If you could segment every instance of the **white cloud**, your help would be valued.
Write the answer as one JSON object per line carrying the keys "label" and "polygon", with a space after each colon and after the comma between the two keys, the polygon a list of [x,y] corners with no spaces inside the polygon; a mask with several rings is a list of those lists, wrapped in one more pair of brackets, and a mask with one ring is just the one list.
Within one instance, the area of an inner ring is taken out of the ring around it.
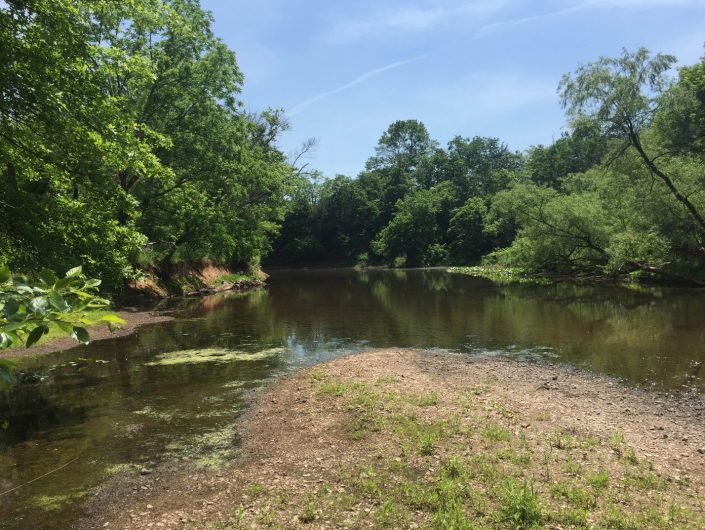
{"label": "white cloud", "polygon": [[479,113],[505,113],[517,108],[541,102],[557,101],[555,80],[549,81],[510,73],[502,74],[495,74],[486,73],[468,75],[448,89],[441,89],[442,94],[436,94],[432,97],[440,97],[451,102],[458,108],[464,107]]}
{"label": "white cloud", "polygon": [[483,21],[503,8],[513,0],[498,0],[490,1],[478,0],[461,2],[456,0],[447,2],[435,2],[430,6],[416,5],[398,6],[377,11],[373,15],[361,18],[353,18],[331,24],[331,29],[324,34],[324,40],[337,43],[343,43],[384,36],[425,32],[435,30],[444,25],[459,19],[466,20]]}
{"label": "white cloud", "polygon": [[291,117],[303,111],[304,109],[317,102],[332,95],[342,92],[362,83],[384,72],[401,67],[424,58],[428,55],[423,55],[417,57],[392,63],[387,65],[370,70],[360,75],[351,81],[338,87],[318,94],[295,105],[287,111],[287,115]]}

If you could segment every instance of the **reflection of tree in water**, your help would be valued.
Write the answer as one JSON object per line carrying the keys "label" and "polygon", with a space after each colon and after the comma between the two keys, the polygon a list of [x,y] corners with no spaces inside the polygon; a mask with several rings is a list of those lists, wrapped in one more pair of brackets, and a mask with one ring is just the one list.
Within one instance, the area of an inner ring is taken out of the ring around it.
{"label": "reflection of tree in water", "polygon": [[0,431],[0,440],[5,446],[25,441],[31,438],[34,433],[56,426],[60,423],[58,409],[45,397],[41,381],[36,374],[18,374],[18,381],[9,388],[0,398],[0,423],[3,427]]}

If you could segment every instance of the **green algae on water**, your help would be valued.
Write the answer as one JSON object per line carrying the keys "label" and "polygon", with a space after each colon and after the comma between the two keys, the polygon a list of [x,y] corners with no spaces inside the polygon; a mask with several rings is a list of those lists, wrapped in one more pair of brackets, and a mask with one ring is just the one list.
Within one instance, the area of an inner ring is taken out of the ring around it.
{"label": "green algae on water", "polygon": [[31,503],[38,508],[45,511],[51,511],[60,510],[68,504],[75,502],[86,495],[86,491],[75,491],[71,493],[60,495],[37,495],[33,497]]}
{"label": "green algae on water", "polygon": [[284,352],[286,348],[272,348],[250,353],[237,350],[224,349],[220,348],[206,348],[204,349],[193,349],[168,352],[157,355],[152,361],[145,363],[146,366],[163,366],[183,364],[206,363],[226,363],[236,361],[254,361],[263,359]]}
{"label": "green algae on water", "polygon": [[229,424],[222,428],[189,437],[185,439],[173,441],[165,447],[165,454],[172,458],[177,458],[191,463],[201,469],[212,469],[221,467],[232,460],[238,449],[238,433],[235,425]]}

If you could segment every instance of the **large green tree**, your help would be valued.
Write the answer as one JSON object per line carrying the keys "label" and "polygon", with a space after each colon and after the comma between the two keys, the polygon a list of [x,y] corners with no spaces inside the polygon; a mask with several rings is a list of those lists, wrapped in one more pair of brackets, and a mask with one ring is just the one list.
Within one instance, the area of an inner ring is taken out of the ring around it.
{"label": "large green tree", "polygon": [[629,148],[635,151],[648,171],[663,184],[685,211],[696,231],[705,234],[705,211],[700,203],[705,193],[705,189],[693,188],[689,179],[678,171],[667,171],[665,165],[670,154],[651,135],[651,128],[664,94],[670,84],[667,73],[676,61],[674,56],[658,54],[652,55],[643,48],[634,53],[624,52],[620,57],[612,58],[605,57],[581,67],[572,75],[565,75],[560,86],[561,98],[573,123],[587,122],[595,124],[606,137],[618,139],[622,142],[622,152]]}
{"label": "large green tree", "polygon": [[105,285],[115,290],[131,275],[138,256],[147,257],[140,266],[153,266],[166,274],[175,259],[211,260],[241,266],[255,263],[266,250],[281,218],[291,169],[276,145],[276,138],[286,125],[279,112],[269,111],[253,116],[244,111],[238,97],[243,78],[233,52],[211,32],[212,18],[195,0],[68,1],[12,0],[0,8],[0,132],[0,191],[3,197],[0,261],[7,261],[16,269],[31,271],[46,266],[59,270],[77,261],[85,262],[88,273],[102,276]]}

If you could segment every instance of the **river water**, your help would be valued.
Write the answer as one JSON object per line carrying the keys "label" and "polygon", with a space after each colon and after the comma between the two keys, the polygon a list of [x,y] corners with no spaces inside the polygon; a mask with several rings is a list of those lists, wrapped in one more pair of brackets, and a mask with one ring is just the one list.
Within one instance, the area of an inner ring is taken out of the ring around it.
{"label": "river water", "polygon": [[68,528],[84,514],[83,505],[99,485],[120,474],[136,475],[163,462],[183,461],[185,466],[217,466],[231,459],[239,446],[234,420],[248,405],[254,392],[278,375],[346,353],[377,347],[419,347],[481,355],[500,355],[562,363],[623,378],[627,383],[675,392],[705,393],[705,292],[697,290],[630,288],[616,286],[540,285],[525,284],[497,285],[491,281],[438,270],[376,270],[372,271],[333,270],[274,272],[267,287],[247,294],[228,293],[176,304],[174,321],[144,327],[132,336],[93,343],[23,364],[20,384],[0,398],[0,493],[15,489],[0,496],[0,528]]}

